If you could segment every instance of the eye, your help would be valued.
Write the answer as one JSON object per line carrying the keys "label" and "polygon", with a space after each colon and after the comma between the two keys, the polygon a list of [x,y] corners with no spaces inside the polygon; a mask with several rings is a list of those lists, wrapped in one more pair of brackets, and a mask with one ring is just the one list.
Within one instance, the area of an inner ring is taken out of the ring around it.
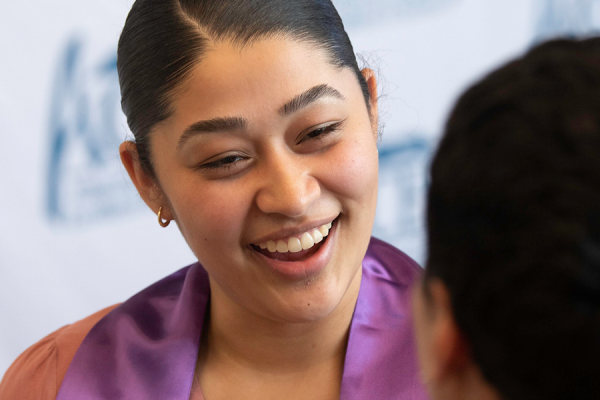
{"label": "eye", "polygon": [[231,178],[239,175],[248,170],[248,168],[251,164],[252,158],[246,154],[225,153],[223,154],[216,155],[196,167],[196,169],[202,172],[207,180]]}
{"label": "eye", "polygon": [[344,121],[337,121],[339,122],[330,123],[326,125],[316,127],[316,128],[312,129],[298,140],[297,145],[305,141],[313,139],[319,140],[332,133],[336,132],[340,128]]}
{"label": "eye", "polygon": [[207,169],[218,169],[222,168],[224,169],[228,169],[234,166],[236,162],[246,159],[239,155],[229,155],[218,159],[201,165],[200,168]]}

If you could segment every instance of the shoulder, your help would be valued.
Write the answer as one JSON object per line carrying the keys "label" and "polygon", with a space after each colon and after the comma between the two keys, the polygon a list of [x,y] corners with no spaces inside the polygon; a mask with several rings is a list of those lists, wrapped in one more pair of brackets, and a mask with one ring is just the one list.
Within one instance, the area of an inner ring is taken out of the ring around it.
{"label": "shoulder", "polygon": [[209,292],[208,278],[203,268],[197,263],[190,266],[183,268],[151,285],[121,304],[106,308],[79,321],[61,328],[47,336],[29,348],[19,356],[9,368],[0,382],[0,399],[39,400],[54,400],[70,365],[82,343],[94,326],[103,324],[111,329],[125,316],[130,320],[132,316],[138,318],[132,322],[144,325],[149,310],[153,311],[157,305],[155,300],[159,298],[166,299],[171,306],[175,305],[185,285],[193,288],[202,287],[201,295]]}
{"label": "shoulder", "polygon": [[96,323],[116,307],[116,305],[104,309],[79,321],[61,328],[47,336],[29,348],[18,357],[7,371],[0,383],[0,399],[18,399],[22,400],[37,399],[49,400],[55,398],[69,365],[82,341]]}
{"label": "shoulder", "polygon": [[402,284],[410,286],[413,283],[420,277],[423,271],[422,267],[406,254],[395,247],[379,239],[372,237],[367,250],[363,263],[363,270],[385,277]]}

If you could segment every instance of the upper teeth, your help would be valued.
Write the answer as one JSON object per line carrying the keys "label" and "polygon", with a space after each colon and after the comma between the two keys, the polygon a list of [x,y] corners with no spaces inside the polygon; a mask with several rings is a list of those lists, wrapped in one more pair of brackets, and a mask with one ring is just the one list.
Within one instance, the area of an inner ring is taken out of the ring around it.
{"label": "upper teeth", "polygon": [[284,253],[289,251],[293,253],[308,249],[312,247],[317,243],[321,242],[323,238],[327,236],[332,225],[332,223],[328,223],[317,228],[303,233],[298,237],[295,236],[275,241],[270,240],[264,243],[260,243],[259,246],[262,249],[266,249],[270,252],[277,252]]}

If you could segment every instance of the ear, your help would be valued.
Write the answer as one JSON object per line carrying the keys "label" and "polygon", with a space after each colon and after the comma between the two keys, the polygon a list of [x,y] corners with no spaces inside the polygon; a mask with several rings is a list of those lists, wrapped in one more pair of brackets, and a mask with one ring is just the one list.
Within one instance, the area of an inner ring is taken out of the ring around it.
{"label": "ear", "polygon": [[152,211],[157,214],[160,207],[163,207],[162,218],[166,220],[173,220],[172,214],[167,201],[165,201],[162,191],[153,177],[148,174],[142,167],[140,163],[136,144],[131,141],[125,141],[120,145],[119,150],[121,160],[131,179],[141,197]]}
{"label": "ear", "polygon": [[467,342],[456,323],[450,296],[448,289],[442,281],[433,277],[427,284],[430,296],[426,301],[428,303],[430,323],[430,355],[432,359],[429,379],[437,383],[449,382],[461,378],[461,375],[465,374],[472,364]]}
{"label": "ear", "polygon": [[360,71],[365,80],[366,81],[369,93],[370,111],[370,118],[373,131],[377,140],[379,138],[378,125],[378,103],[377,82],[375,74],[373,70],[369,68],[365,68]]}

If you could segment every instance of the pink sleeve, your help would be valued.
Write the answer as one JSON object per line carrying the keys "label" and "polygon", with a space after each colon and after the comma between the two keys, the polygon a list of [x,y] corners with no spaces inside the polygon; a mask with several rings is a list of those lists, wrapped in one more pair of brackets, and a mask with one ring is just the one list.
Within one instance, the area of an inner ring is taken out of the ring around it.
{"label": "pink sleeve", "polygon": [[9,368],[0,382],[0,400],[54,400],[71,361],[81,343],[89,331],[96,323],[117,306],[111,306],[73,324],[63,327],[47,336],[29,348],[18,357]]}
{"label": "pink sleeve", "polygon": [[66,327],[64,327],[47,336],[43,339],[29,348],[17,358],[7,371],[0,383],[0,399],[5,400],[54,400],[58,390],[57,374],[58,354],[58,350],[56,344],[56,339]]}

